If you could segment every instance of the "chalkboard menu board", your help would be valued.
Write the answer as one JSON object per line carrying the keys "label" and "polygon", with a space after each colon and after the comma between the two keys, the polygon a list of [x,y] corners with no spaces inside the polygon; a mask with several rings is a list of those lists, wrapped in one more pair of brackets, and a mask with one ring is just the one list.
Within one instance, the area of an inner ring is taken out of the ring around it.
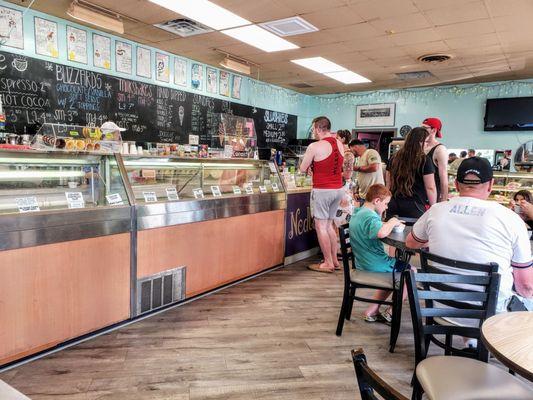
{"label": "chalkboard menu board", "polygon": [[259,147],[283,147],[297,135],[297,116],[289,114],[267,110],[166,87],[140,82],[10,53],[0,51],[0,90],[7,119],[6,130],[22,134],[27,126],[47,122],[99,126],[108,119],[127,129],[123,134],[123,139],[141,142],[164,142],[187,143],[189,134],[199,135],[201,144],[211,145],[211,139],[218,131],[218,113],[228,113],[254,119]]}

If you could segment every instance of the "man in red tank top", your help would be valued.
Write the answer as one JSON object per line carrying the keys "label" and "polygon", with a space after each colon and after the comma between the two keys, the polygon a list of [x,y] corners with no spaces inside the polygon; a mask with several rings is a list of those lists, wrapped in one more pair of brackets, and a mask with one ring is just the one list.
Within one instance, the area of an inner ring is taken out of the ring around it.
{"label": "man in red tank top", "polygon": [[337,239],[333,222],[340,202],[343,197],[342,180],[344,146],[331,131],[331,121],[326,117],[322,116],[314,119],[312,124],[313,132],[318,141],[309,145],[300,166],[300,171],[306,173],[311,169],[313,177],[313,188],[311,192],[311,210],[314,220],[320,247],[325,260],[319,265],[310,266],[311,269],[321,272],[332,272],[340,266],[337,257]]}

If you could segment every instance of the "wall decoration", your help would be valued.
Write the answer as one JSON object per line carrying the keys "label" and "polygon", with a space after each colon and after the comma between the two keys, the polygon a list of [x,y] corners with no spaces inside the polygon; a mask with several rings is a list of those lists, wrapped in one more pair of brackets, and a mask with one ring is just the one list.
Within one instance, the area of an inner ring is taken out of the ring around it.
{"label": "wall decoration", "polygon": [[174,63],[174,82],[176,85],[185,86],[187,85],[187,61],[184,59],[179,58],[175,58]]}
{"label": "wall decoration", "polygon": [[206,91],[209,93],[216,93],[217,91],[217,70],[213,68],[208,67],[206,70],[207,82],[206,87]]}
{"label": "wall decoration", "polygon": [[137,67],[136,74],[141,77],[150,78],[152,77],[151,64],[151,50],[141,47],[137,47],[136,63]]}
{"label": "wall decoration", "polygon": [[231,74],[226,71],[220,71],[219,92],[219,94],[224,96],[229,97],[230,91],[230,75]]}
{"label": "wall decoration", "polygon": [[115,41],[115,59],[116,71],[127,74],[132,74],[132,46],[131,44],[119,41]]}
{"label": "wall decoration", "polygon": [[24,48],[23,18],[23,12],[2,6],[0,6],[0,45],[22,49]]}
{"label": "wall decoration", "polygon": [[35,50],[37,54],[57,58],[59,57],[58,42],[58,27],[57,23],[37,17],[34,18],[35,38]]}
{"label": "wall decoration", "polygon": [[385,103],[379,104],[356,105],[356,127],[379,127],[394,126],[395,122],[395,103]]}
{"label": "wall decoration", "polygon": [[203,66],[199,64],[192,64],[191,73],[191,86],[195,89],[202,90],[203,84]]}
{"label": "wall decoration", "polygon": [[93,66],[106,69],[111,69],[111,39],[108,37],[93,33]]}
{"label": "wall decoration", "polygon": [[164,54],[156,52],[156,80],[164,82],[170,82],[170,57]]}
{"label": "wall decoration", "polygon": [[233,77],[232,92],[232,97],[236,99],[240,99],[241,97],[241,93],[242,77],[237,75],[234,75]]}
{"label": "wall decoration", "polygon": [[67,41],[67,56],[68,60],[80,63],[87,64],[88,60],[87,49],[87,31],[80,29],[67,25],[66,29]]}

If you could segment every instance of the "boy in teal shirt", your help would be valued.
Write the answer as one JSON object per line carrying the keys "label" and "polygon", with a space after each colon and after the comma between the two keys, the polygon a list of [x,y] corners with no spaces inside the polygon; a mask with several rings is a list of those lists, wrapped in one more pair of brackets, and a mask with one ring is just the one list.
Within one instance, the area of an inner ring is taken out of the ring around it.
{"label": "boy in teal shirt", "polygon": [[[380,239],[387,237],[392,231],[395,226],[403,224],[396,218],[392,218],[386,222],[382,222],[382,216],[386,210],[391,199],[391,193],[384,185],[376,184],[369,188],[365,198],[365,202],[362,207],[355,209],[349,223],[350,241],[355,258],[356,267],[361,270],[372,272],[390,273],[394,270],[400,272],[411,267],[408,264],[389,256],[384,250],[384,246]],[[364,313],[364,319],[368,322],[375,322],[381,317],[388,322],[392,320],[390,309],[379,314],[379,304],[371,304]],[[377,289],[373,299],[385,301],[392,291]]]}

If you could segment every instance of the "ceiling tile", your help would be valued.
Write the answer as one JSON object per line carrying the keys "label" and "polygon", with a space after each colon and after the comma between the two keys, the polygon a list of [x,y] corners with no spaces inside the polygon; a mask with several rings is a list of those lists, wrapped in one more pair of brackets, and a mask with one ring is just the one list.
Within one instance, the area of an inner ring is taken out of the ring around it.
{"label": "ceiling tile", "polygon": [[485,0],[487,5],[488,10],[493,17],[504,16],[510,16],[533,15],[533,2],[529,0]]}
{"label": "ceiling tile", "polygon": [[[294,15],[298,15],[308,13],[310,13],[321,10],[327,10],[333,7],[337,7],[345,5],[345,0],[330,0],[326,1],[322,0],[273,0],[270,2],[278,5],[286,6],[293,11]],[[274,8],[274,4],[270,5]]]}
{"label": "ceiling tile", "polygon": [[473,48],[477,48],[485,46],[491,46],[498,45],[500,42],[497,34],[492,33],[478,36],[471,36],[459,38],[445,40],[452,50],[455,49]]}
{"label": "ceiling tile", "polygon": [[452,7],[441,8],[425,11],[426,15],[435,26],[440,26],[463,22],[489,18],[489,15],[483,1],[479,0],[474,2],[465,2],[462,4],[458,4]]}
{"label": "ceiling tile", "polygon": [[491,33],[495,32],[495,29],[491,20],[489,19],[483,19],[485,20],[480,20],[453,24],[440,26],[435,28],[435,31],[439,34],[442,39],[446,39],[457,38],[475,35],[479,35]]}
{"label": "ceiling tile", "polygon": [[355,10],[356,13],[366,20],[370,21],[375,19],[393,17],[417,12],[418,10],[413,4],[412,0],[396,0],[392,1],[388,0],[366,0],[348,6]]}
{"label": "ceiling tile", "polygon": [[412,31],[433,27],[422,13],[414,13],[412,14],[400,15],[388,18],[374,20],[369,22],[372,26],[382,33],[392,31],[396,33]]}
{"label": "ceiling tile", "polygon": [[434,41],[423,43],[412,44],[406,45],[401,47],[407,54],[413,57],[417,58],[423,55],[435,53],[446,53],[450,51],[450,48],[447,43],[441,40]]}
{"label": "ceiling tile", "polygon": [[444,8],[448,8],[460,6],[465,4],[465,3],[478,1],[480,0],[413,0],[415,6],[424,11],[435,9]]}
{"label": "ceiling tile", "polygon": [[364,22],[366,23],[361,23],[347,26],[343,26],[330,29],[329,28],[326,32],[337,39],[343,41],[351,41],[382,36],[385,34],[377,30],[371,24]]}
{"label": "ceiling tile", "polygon": [[345,43],[346,47],[348,47],[352,51],[361,51],[377,49],[388,49],[392,48],[396,46],[389,36],[383,36],[369,39],[361,40],[354,39]]}
{"label": "ceiling tile", "polygon": [[400,47],[394,47],[390,48],[379,48],[368,50],[360,52],[367,57],[372,60],[378,60],[396,57],[404,57],[408,55],[404,49]]}
{"label": "ceiling tile", "polygon": [[210,0],[215,3],[240,16],[254,23],[258,23],[291,17],[295,15],[292,9],[287,6],[283,1],[276,3],[274,7],[271,0],[255,0],[251,1],[235,0]]}
{"label": "ceiling tile", "polygon": [[420,43],[427,42],[437,41],[441,38],[435,31],[434,29],[424,29],[422,30],[414,31],[395,34],[390,36],[391,39],[396,45],[401,46]]}
{"label": "ceiling tile", "polygon": [[304,19],[320,29],[324,29],[333,28],[356,24],[364,21],[354,10],[346,6],[342,6],[314,12],[300,15]]}

